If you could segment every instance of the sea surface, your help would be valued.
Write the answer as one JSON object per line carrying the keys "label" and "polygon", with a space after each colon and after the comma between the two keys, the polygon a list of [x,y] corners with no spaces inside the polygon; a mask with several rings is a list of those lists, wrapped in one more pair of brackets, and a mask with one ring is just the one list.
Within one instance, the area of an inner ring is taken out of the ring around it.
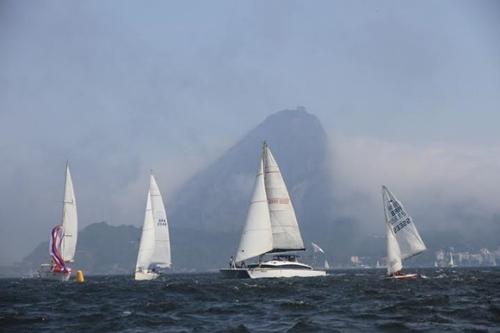
{"label": "sea surface", "polygon": [[32,279],[0,279],[0,332],[359,332],[402,332],[406,331],[427,332],[500,332],[500,270],[493,268],[472,269],[421,269],[417,271],[427,277],[412,281],[397,281],[385,279],[383,270],[356,270],[332,271],[330,276],[317,278],[297,278],[273,280],[226,280],[215,273],[197,274],[170,274],[151,282],[136,282],[129,276],[87,276],[85,284],[49,282]]}

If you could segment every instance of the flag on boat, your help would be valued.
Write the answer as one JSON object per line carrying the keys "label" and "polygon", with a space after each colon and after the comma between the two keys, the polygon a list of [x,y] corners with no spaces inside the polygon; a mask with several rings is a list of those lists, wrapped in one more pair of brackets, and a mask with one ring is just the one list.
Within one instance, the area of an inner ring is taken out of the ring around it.
{"label": "flag on boat", "polygon": [[324,254],[325,253],[323,249],[313,242],[311,242],[313,249],[313,250],[315,253],[319,252]]}

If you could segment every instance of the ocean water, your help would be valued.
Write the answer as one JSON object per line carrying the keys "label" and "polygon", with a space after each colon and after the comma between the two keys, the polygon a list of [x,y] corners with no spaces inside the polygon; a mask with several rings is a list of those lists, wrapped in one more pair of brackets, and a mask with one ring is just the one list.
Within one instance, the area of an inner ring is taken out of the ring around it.
{"label": "ocean water", "polygon": [[0,279],[0,332],[354,332],[361,331],[402,332],[406,331],[427,332],[500,332],[500,270],[492,268],[478,269],[416,270],[427,277],[413,281],[396,281],[385,279],[383,270],[332,271],[330,276],[318,278],[297,278],[273,280],[224,280],[216,273],[198,274],[171,274],[151,282],[135,282],[128,276],[87,276],[85,284],[49,282],[32,279]]}

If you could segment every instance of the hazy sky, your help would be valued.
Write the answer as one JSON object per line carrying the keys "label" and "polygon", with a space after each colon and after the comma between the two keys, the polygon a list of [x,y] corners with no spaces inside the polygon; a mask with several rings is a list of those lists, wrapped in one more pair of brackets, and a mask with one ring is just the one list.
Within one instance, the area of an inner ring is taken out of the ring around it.
{"label": "hazy sky", "polygon": [[[410,196],[412,183],[417,189],[415,196],[450,185],[450,193],[470,191],[477,202],[485,202],[485,210],[500,213],[500,189],[500,130],[500,2],[493,1],[232,1],[0,1],[0,236],[0,265],[21,259],[40,241],[48,238],[50,227],[60,221],[65,161],[70,160],[79,205],[80,227],[103,219],[114,224],[141,224],[149,169],[154,168],[167,199],[188,176],[211,161],[272,112],[301,105],[320,118],[332,138],[338,186],[348,192],[377,192],[382,172],[393,171],[404,195]],[[374,161],[371,168],[364,168],[360,160]]]}

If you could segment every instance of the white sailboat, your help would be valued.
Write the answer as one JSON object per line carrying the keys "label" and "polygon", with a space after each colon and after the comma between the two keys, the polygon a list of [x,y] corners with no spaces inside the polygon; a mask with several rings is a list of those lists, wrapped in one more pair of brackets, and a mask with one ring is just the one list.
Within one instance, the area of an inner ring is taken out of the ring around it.
{"label": "white sailboat", "polygon": [[[278,165],[266,143],[265,142],[255,183],[254,190],[240,242],[235,258],[231,260],[230,269],[222,269],[221,272],[225,277],[260,278],[294,277],[298,276],[302,277],[321,276],[327,275],[324,270],[314,270],[311,266],[298,262],[297,256],[288,254],[276,254],[271,260],[263,261],[263,256],[267,254],[305,250],[295,213],[286,185],[283,179]],[[258,263],[246,265],[244,261],[250,259],[258,257]]]}
{"label": "white sailboat", "polygon": [[451,268],[456,267],[456,266],[454,262],[453,256],[453,252],[451,251],[450,250],[450,254],[449,267]]}
{"label": "white sailboat", "polygon": [[152,280],[158,277],[161,269],[171,268],[171,257],[169,233],[167,218],[163,200],[157,183],[152,173],[150,176],[150,184],[147,198],[144,221],[135,272],[134,280]]}
{"label": "white sailboat", "polygon": [[67,163],[66,168],[65,190],[63,204],[62,224],[56,226],[52,229],[49,249],[49,253],[52,263],[50,264],[42,264],[38,271],[39,278],[50,279],[63,281],[67,281],[71,275],[71,268],[68,267],[67,264],[74,261],[78,234],[78,222],[76,201],[73,184],[69,167]]}
{"label": "white sailboat", "polygon": [[389,191],[387,187],[382,186],[382,193],[386,225],[387,243],[387,272],[388,276],[398,279],[409,279],[416,278],[418,274],[404,274],[401,272],[403,267],[403,260],[419,254],[427,249],[419,234],[413,222],[412,218],[408,215],[400,201]]}

